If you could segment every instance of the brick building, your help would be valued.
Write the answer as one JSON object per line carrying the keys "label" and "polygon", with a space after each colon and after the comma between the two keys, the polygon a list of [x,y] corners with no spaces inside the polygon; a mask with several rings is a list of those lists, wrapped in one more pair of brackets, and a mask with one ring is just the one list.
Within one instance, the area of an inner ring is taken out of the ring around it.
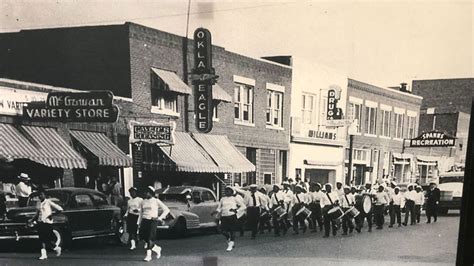
{"label": "brick building", "polygon": [[[187,77],[193,65],[193,42],[182,37],[133,23],[126,23],[122,25],[116,25],[30,30],[0,34],[0,76],[15,79],[83,90],[112,90],[115,95],[131,98],[136,108],[143,108],[151,114],[159,116],[161,120],[175,121],[177,132],[190,132],[195,136],[192,89],[186,84],[190,83]],[[213,89],[214,101],[214,127],[209,135],[225,135],[249,161],[255,165],[256,171],[244,172],[233,171],[233,175],[220,176],[229,182],[248,183],[269,183],[278,182],[286,175],[290,117],[291,79],[292,71],[291,67],[260,59],[252,58],[227,51],[222,47],[213,45],[213,65],[219,78]],[[141,178],[169,182],[176,180],[177,175],[200,176],[198,173],[173,171],[162,174],[167,165],[160,165],[160,159],[154,158],[159,161],[148,162],[152,167],[145,167],[142,174],[135,171],[135,181]],[[137,117],[136,120],[148,120]]]}

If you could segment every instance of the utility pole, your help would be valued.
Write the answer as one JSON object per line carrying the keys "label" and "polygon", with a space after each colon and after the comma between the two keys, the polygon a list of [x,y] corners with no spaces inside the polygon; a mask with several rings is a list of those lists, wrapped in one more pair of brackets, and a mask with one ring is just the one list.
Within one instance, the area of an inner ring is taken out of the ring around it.
{"label": "utility pole", "polygon": [[[183,65],[183,82],[188,85],[188,34],[189,22],[190,8],[191,0],[188,0],[187,18],[186,25],[186,32],[185,37],[182,42]],[[189,95],[185,94],[187,95],[184,95],[184,128],[185,132],[189,132]]]}

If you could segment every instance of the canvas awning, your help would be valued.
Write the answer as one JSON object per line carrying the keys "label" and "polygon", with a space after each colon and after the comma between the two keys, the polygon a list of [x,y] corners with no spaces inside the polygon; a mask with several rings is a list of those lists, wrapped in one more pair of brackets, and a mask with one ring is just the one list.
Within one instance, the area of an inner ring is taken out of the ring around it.
{"label": "canvas awning", "polygon": [[230,102],[232,101],[232,97],[221,87],[220,87],[217,83],[213,85],[212,90],[212,96],[213,100],[216,100],[226,102]]}
{"label": "canvas awning", "polygon": [[38,162],[49,167],[71,169],[80,168],[84,169],[87,168],[87,161],[76,152],[53,128],[30,126],[21,126],[21,129],[28,135],[39,151],[41,157],[36,160]]}
{"label": "canvas awning", "polygon": [[212,158],[216,163],[218,165],[221,172],[234,173],[247,172],[251,172],[255,171],[255,166],[232,144],[226,136],[222,135],[198,134],[193,134],[193,138],[197,141]]}
{"label": "canvas awning", "polygon": [[4,124],[0,123],[0,155],[7,159],[28,159],[36,162],[40,162],[39,157],[40,159],[41,155],[37,148],[22,135],[13,125],[9,124]]}
{"label": "canvas awning", "polygon": [[393,152],[392,155],[395,159],[402,160],[411,160],[413,157],[413,155],[408,153],[399,153]]}
{"label": "canvas awning", "polygon": [[174,72],[166,70],[151,67],[152,71],[156,74],[158,78],[162,80],[165,84],[165,89],[171,91],[178,93],[185,94],[190,94],[192,93],[192,89],[180,79],[178,75]]}
{"label": "canvas awning", "polygon": [[93,155],[94,159],[98,165],[106,166],[127,167],[132,167],[132,159],[130,158],[123,152],[105,135],[101,133],[94,132],[82,131],[71,130],[70,132],[71,136],[79,142],[87,151]]}
{"label": "canvas awning", "polygon": [[433,163],[437,162],[440,158],[435,156],[428,156],[422,155],[418,155],[416,156],[417,160],[425,162],[433,162]]}

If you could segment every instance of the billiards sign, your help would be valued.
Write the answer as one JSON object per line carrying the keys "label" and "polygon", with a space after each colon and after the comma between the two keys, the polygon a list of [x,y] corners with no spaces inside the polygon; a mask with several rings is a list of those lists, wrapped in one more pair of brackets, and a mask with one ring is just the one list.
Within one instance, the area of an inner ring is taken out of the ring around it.
{"label": "billiards sign", "polygon": [[194,86],[195,104],[195,121],[196,127],[199,132],[206,133],[210,132],[213,126],[212,121],[213,114],[212,91],[212,85],[215,84],[217,77],[214,69],[212,66],[212,52],[211,33],[206,28],[197,28],[194,33],[194,66],[192,78],[192,82]]}
{"label": "billiards sign", "polygon": [[450,136],[447,134],[443,132],[438,131],[434,131],[424,132],[417,137],[413,139],[410,139],[410,147],[450,147],[455,146],[455,137]]}
{"label": "billiards sign", "polygon": [[49,92],[45,102],[32,102],[28,103],[23,106],[23,116],[26,120],[33,121],[69,122],[116,122],[119,114],[119,109],[117,105],[113,104],[113,93],[110,91],[91,91],[87,92]]}

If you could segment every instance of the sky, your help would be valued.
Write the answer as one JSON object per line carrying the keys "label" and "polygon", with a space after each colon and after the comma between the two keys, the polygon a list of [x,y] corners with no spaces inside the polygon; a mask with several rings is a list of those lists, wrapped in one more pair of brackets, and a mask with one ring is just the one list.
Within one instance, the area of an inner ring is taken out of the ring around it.
{"label": "sky", "polygon": [[[395,86],[402,82],[410,82],[414,79],[430,79],[474,77],[473,56],[473,1],[346,1],[342,0],[324,1],[235,0],[207,1],[191,0],[188,33],[190,37],[198,26],[207,28],[212,32],[213,43],[231,51],[254,57],[274,55],[291,55],[297,58],[303,58],[348,74],[351,78],[381,86]],[[184,36],[186,32],[188,0],[94,0],[70,1],[58,0],[0,0],[0,33],[36,28],[47,28],[89,25],[120,24],[129,21]]]}

